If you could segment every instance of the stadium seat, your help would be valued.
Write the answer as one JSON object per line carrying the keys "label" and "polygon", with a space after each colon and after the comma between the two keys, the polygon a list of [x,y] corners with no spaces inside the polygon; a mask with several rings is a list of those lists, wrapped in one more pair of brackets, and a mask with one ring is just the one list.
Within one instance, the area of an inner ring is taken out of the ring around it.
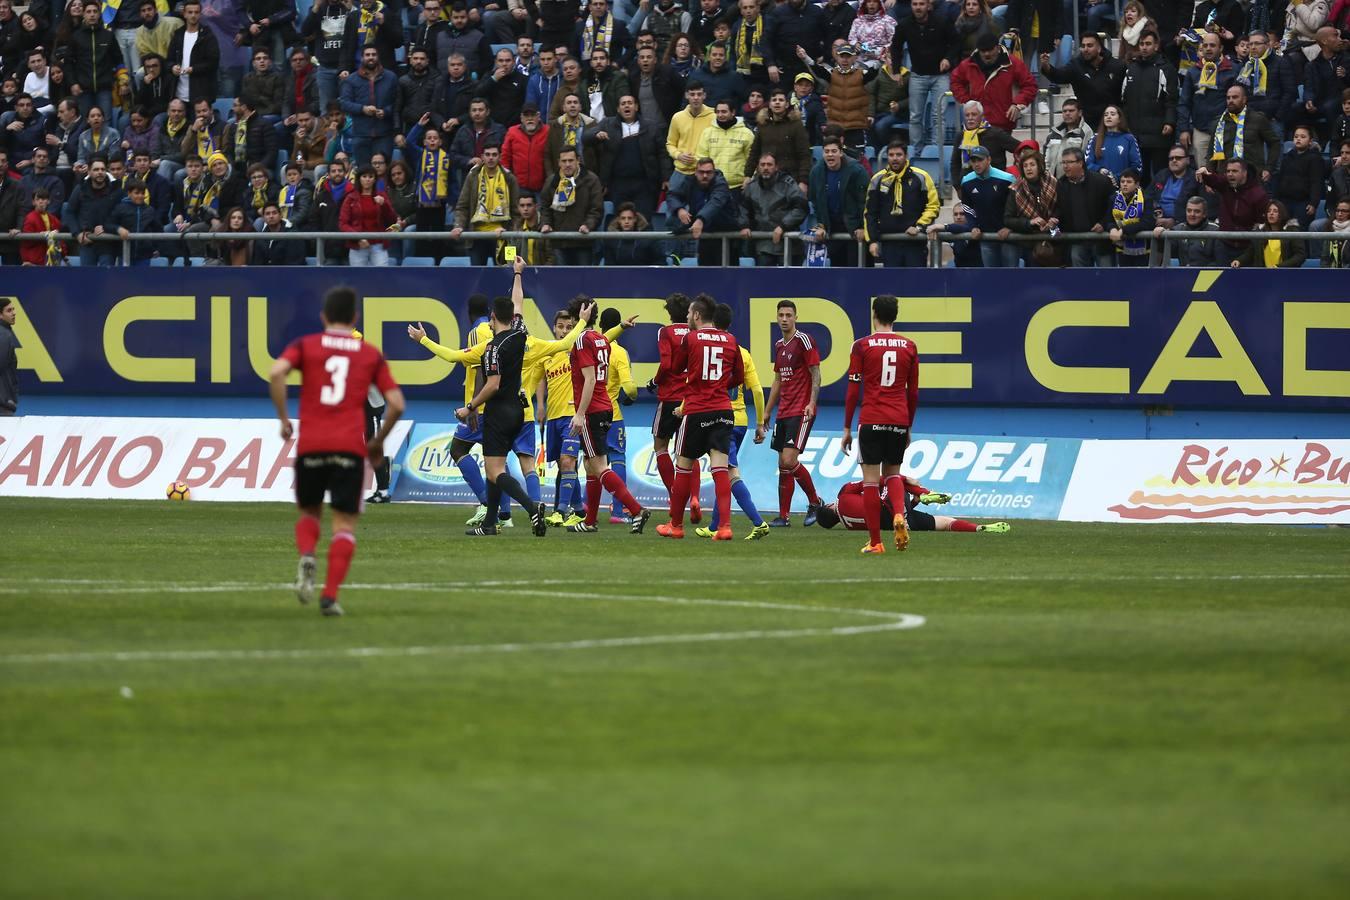
{"label": "stadium seat", "polygon": [[317,257],[311,256],[305,258],[305,267],[317,267],[318,262]]}
{"label": "stadium seat", "polygon": [[206,265],[206,258],[202,257],[190,257],[190,265],[193,267],[202,267]]}
{"label": "stadium seat", "polygon": [[466,256],[444,256],[440,263],[440,267],[467,267],[471,265],[471,258]]}
{"label": "stadium seat", "polygon": [[615,211],[615,204],[611,201],[605,200],[603,204],[604,217],[609,217],[613,215]]}
{"label": "stadium seat", "polygon": [[686,267],[697,267],[699,264],[696,256],[689,256],[680,258],[680,265]]}
{"label": "stadium seat", "polygon": [[403,267],[434,267],[436,263],[434,258],[430,257],[411,256],[404,258],[402,263]]}
{"label": "stadium seat", "polygon": [[152,257],[150,260],[150,267],[169,267],[170,263],[169,259],[165,257]]}
{"label": "stadium seat", "polygon": [[233,116],[233,99],[217,99],[212,105],[218,119],[222,124],[231,121]]}
{"label": "stadium seat", "polygon": [[516,52],[516,44],[512,43],[494,43],[490,45],[493,56],[495,57],[496,53],[503,49],[510,50],[514,55]]}
{"label": "stadium seat", "polygon": [[812,147],[813,163],[823,161],[823,148],[818,145]]}
{"label": "stadium seat", "polygon": [[71,267],[79,267],[82,265],[80,257],[77,255],[71,255],[66,258],[66,264]]}
{"label": "stadium seat", "polygon": [[754,257],[739,257],[739,266],[744,267],[756,267],[756,261]]}

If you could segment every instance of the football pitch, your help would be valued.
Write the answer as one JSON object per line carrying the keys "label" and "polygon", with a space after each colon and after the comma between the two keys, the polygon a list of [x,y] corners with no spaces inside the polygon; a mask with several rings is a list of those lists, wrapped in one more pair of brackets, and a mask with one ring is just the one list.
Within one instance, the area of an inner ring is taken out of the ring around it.
{"label": "football pitch", "polygon": [[907,553],[859,557],[866,535],[792,527],[757,543],[664,540],[624,529],[534,539],[524,526],[488,540],[463,536],[467,508],[397,505],[370,508],[363,519],[341,620],[295,603],[291,508],[277,504],[76,502],[0,499],[0,897],[613,898],[1344,897],[1350,869],[1350,530],[1263,526],[1123,526],[1017,522],[1010,534],[917,534]]}

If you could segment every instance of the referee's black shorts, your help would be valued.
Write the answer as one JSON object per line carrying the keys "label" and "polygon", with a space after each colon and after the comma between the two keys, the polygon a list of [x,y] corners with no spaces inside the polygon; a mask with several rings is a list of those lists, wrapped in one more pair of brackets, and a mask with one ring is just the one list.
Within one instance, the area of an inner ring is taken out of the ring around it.
{"label": "referee's black shorts", "polygon": [[908,428],[904,426],[885,424],[862,424],[859,429],[859,454],[860,462],[865,465],[901,465],[909,442]]}
{"label": "referee's black shorts", "polygon": [[524,410],[513,397],[509,402],[498,405],[489,404],[485,409],[482,424],[482,452],[485,457],[504,457],[509,455],[524,422]]}
{"label": "referee's black shorts", "polygon": [[323,505],[325,494],[329,495],[331,509],[348,514],[360,514],[363,505],[362,494],[365,472],[365,459],[354,454],[338,453],[317,453],[298,456],[295,463],[295,489],[297,505],[305,509]]}

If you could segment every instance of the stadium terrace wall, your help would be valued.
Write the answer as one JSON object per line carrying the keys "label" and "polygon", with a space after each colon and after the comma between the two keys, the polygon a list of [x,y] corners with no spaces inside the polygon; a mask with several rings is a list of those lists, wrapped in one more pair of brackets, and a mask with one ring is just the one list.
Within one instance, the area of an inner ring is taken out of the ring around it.
{"label": "stadium terrace wall", "polygon": [[[882,292],[900,295],[901,328],[920,348],[924,404],[1333,411],[1350,408],[1350,279],[1334,271],[1219,270],[890,270],[635,268],[554,268],[529,271],[527,323],[534,333],[547,333],[552,313],[577,293],[587,293],[643,323],[623,341],[633,355],[635,380],[643,384],[655,370],[655,329],[666,321],[661,298],[672,291],[707,292],[736,306],[735,332],[754,355],[763,378],[776,334],[775,309],[779,298],[795,299],[803,327],[821,346],[824,403],[841,403],[850,343],[869,330],[869,298]],[[21,389],[26,396],[95,395],[263,396],[266,368],[291,339],[315,328],[322,292],[337,283],[349,283],[363,296],[362,330],[393,361],[394,373],[414,399],[456,397],[462,374],[405,339],[405,323],[422,320],[441,343],[460,345],[465,331],[465,298],[472,292],[503,294],[511,281],[502,269],[271,269],[212,267],[199,269],[7,269],[2,292],[19,301]]]}

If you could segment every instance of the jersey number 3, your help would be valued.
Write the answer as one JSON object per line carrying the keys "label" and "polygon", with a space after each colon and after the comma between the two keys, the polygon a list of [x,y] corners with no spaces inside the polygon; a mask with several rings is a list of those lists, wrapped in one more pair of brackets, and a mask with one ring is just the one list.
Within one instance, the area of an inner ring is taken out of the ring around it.
{"label": "jersey number 3", "polygon": [[320,394],[320,403],[327,406],[336,406],[342,403],[346,393],[347,382],[350,366],[350,358],[343,356],[331,356],[325,362],[325,369],[330,375],[330,383],[322,387]]}

